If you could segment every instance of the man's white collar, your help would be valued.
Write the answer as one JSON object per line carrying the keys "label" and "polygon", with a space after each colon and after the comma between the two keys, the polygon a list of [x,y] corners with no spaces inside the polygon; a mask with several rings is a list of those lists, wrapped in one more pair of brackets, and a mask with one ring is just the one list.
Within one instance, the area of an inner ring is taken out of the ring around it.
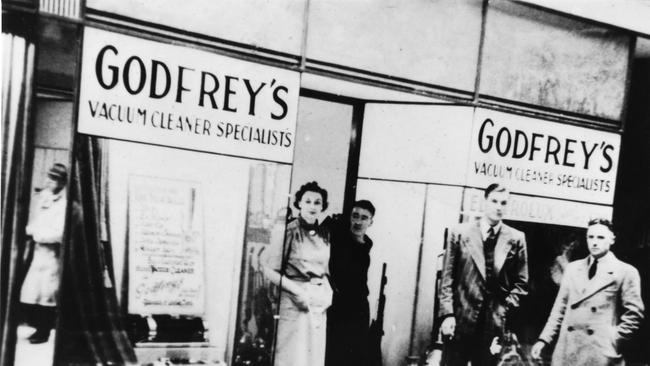
{"label": "man's white collar", "polygon": [[485,218],[481,218],[480,221],[480,226],[482,238],[484,240],[485,240],[489,237],[488,230],[492,227],[493,227],[494,233],[496,235],[499,233],[502,227],[502,223],[500,220],[495,226],[491,226]]}

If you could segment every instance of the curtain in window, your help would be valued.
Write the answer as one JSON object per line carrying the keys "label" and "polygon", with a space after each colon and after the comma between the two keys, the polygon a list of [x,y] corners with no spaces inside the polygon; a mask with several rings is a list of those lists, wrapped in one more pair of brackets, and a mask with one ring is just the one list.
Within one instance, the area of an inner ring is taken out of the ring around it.
{"label": "curtain in window", "polygon": [[110,241],[103,223],[106,223],[106,200],[100,197],[107,195],[107,182],[106,160],[102,153],[102,142],[94,137],[76,135],[73,175],[71,185],[71,206],[69,234],[62,251],[63,265],[59,297],[59,319],[55,346],[54,365],[100,365],[112,364],[116,365],[135,364],[136,358],[121,319],[115,290]]}
{"label": "curtain in window", "polygon": [[33,142],[30,137],[32,124],[29,111],[31,104],[35,46],[23,37],[14,34],[2,33],[3,58],[2,63],[2,204],[1,212],[2,228],[0,259],[0,365],[13,365],[15,350],[18,297],[19,299],[22,267],[22,259],[25,247],[25,228],[29,206],[29,182],[31,170],[31,146]]}

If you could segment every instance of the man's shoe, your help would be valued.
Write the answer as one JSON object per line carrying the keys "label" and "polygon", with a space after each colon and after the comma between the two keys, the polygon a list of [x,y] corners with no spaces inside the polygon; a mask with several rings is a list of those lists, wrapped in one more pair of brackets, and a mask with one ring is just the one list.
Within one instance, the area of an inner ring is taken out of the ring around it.
{"label": "man's shoe", "polygon": [[37,344],[44,343],[48,341],[50,332],[48,328],[48,330],[44,330],[38,329],[32,335],[28,337],[28,341],[32,344]]}

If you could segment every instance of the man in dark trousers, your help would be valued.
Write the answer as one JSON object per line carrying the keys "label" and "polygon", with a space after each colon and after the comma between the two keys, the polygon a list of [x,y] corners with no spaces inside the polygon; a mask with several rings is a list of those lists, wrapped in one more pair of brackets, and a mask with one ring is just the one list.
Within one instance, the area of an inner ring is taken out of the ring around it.
{"label": "man in dark trousers", "polygon": [[371,239],[366,234],[367,229],[372,225],[375,212],[375,208],[371,202],[366,200],[361,200],[354,203],[349,217],[335,220],[332,226],[330,264],[330,276],[334,291],[332,306],[328,309],[328,336],[326,362],[327,366],[366,365],[367,343],[370,316],[368,298],[367,273],[370,262],[370,251],[373,244]]}
{"label": "man in dark trousers", "polygon": [[508,203],[509,193],[505,187],[495,183],[487,187],[484,193],[484,214],[479,220],[461,224],[449,232],[444,259],[439,297],[440,301],[439,317],[444,319],[441,325],[441,334],[449,340],[443,354],[443,364],[465,366],[470,361],[473,366],[494,365],[498,359],[489,351],[494,338],[502,335],[503,323],[508,312],[519,306],[521,297],[528,293],[528,273],[526,241],[523,233],[503,223],[502,219]]}

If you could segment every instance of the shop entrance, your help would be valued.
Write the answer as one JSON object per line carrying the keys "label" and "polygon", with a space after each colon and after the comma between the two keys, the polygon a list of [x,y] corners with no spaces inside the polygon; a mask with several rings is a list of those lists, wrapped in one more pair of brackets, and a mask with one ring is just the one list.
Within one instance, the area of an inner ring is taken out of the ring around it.
{"label": "shop entrance", "polygon": [[524,349],[524,355],[529,355],[528,349],[534,344],[545,324],[554,302],[565,266],[570,262],[584,257],[588,255],[585,239],[586,230],[582,228],[529,222],[504,220],[507,224],[525,233],[527,244],[530,293],[522,300],[521,307],[509,320],[509,326],[519,336],[519,340]]}

